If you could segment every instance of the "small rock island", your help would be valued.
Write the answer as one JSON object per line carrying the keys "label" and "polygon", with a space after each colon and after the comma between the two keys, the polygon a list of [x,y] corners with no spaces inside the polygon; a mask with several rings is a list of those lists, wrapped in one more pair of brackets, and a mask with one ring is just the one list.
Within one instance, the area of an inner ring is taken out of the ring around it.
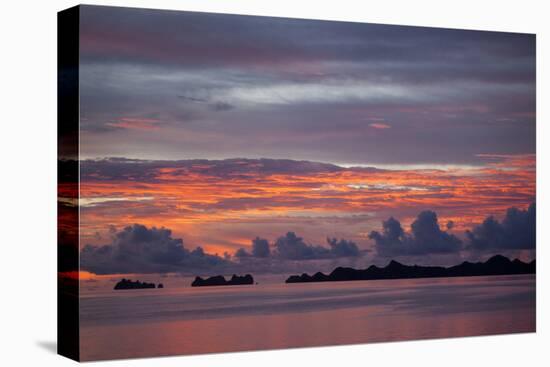
{"label": "small rock island", "polygon": [[[138,280],[136,281],[131,281],[133,280],[123,278],[122,280],[117,283],[114,287],[114,290],[118,290],[139,289],[145,289],[156,288],[155,284],[153,283],[142,282]],[[164,288],[163,284],[159,282],[158,288]]]}
{"label": "small rock island", "polygon": [[254,280],[251,274],[247,274],[243,276],[238,276],[234,274],[229,281],[225,279],[225,277],[221,275],[214,276],[204,279],[198,276],[194,280],[191,285],[192,287],[213,286],[238,285],[247,285],[254,284]]}

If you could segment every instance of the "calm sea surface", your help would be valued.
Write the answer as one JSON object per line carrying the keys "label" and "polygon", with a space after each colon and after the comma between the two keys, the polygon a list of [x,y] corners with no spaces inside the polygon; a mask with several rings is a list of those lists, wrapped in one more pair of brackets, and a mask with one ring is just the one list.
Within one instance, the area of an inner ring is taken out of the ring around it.
{"label": "calm sea surface", "polygon": [[81,356],[83,360],[139,357],[301,347],[448,337],[497,334],[535,331],[535,275],[513,276],[341,282],[298,284],[261,284],[257,285],[195,288],[187,287],[168,287],[164,289],[113,291],[108,288],[83,291],[81,297]]}

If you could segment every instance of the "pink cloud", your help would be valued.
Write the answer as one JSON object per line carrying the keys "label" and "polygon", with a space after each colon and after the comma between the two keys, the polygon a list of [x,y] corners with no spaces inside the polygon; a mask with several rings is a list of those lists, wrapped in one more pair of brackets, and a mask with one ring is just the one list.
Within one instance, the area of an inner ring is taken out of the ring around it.
{"label": "pink cloud", "polygon": [[380,122],[376,122],[378,123],[370,123],[369,126],[370,127],[377,129],[388,129],[392,127],[388,124]]}
{"label": "pink cloud", "polygon": [[159,129],[159,126],[160,120],[153,119],[137,118],[122,118],[117,121],[105,123],[109,126],[126,129],[147,130],[154,130]]}

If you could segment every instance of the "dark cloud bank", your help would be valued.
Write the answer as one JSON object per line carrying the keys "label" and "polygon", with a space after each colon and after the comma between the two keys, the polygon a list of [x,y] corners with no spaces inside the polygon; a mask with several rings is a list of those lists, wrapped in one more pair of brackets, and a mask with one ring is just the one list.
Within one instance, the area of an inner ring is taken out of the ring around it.
{"label": "dark cloud bank", "polygon": [[273,245],[274,249],[271,253],[269,244],[266,239],[257,238],[252,241],[252,252],[250,253],[242,248],[237,251],[235,256],[242,258],[250,257],[265,258],[270,256],[278,259],[287,260],[309,260],[360,256],[360,252],[357,246],[354,242],[343,239],[327,238],[328,248],[318,245],[311,245],[304,242],[303,238],[299,237],[293,232],[289,232],[284,236],[279,237]]}
{"label": "dark cloud bank", "polygon": [[446,231],[442,230],[435,212],[431,211],[422,211],[411,225],[410,232],[405,232],[399,221],[392,217],[383,222],[383,232],[372,231],[368,237],[375,241],[375,246],[378,256],[387,257],[448,254],[457,253],[464,250],[477,253],[502,252],[509,250],[534,250],[536,239],[536,211],[534,202],[525,210],[509,207],[503,220],[500,222],[492,216],[487,217],[481,224],[466,232],[466,237],[464,241],[449,232],[455,224],[451,222],[446,223]]}
{"label": "dark cloud bank", "polygon": [[261,260],[279,262],[284,262],[288,260],[312,260],[333,259],[347,257],[357,257],[362,254],[354,242],[345,240],[327,239],[329,247],[308,244],[293,232],[289,232],[284,236],[279,237],[272,247],[267,240],[258,237],[252,240],[252,251],[249,252],[242,248],[236,251],[233,256],[226,253],[223,257],[205,253],[201,247],[190,250],[185,247],[182,239],[173,238],[170,229],[153,227],[149,228],[140,224],[134,224],[115,234],[110,244],[98,246],[87,245],[81,250],[81,268],[98,274],[129,273],[199,272],[214,268],[218,271],[232,271],[234,267],[247,263],[252,264],[246,260]]}
{"label": "dark cloud bank", "polygon": [[412,224],[410,233],[406,233],[403,229],[399,221],[392,217],[383,222],[383,232],[372,231],[368,237],[374,241],[378,255],[387,257],[396,256],[419,255],[452,253],[461,250],[462,241],[457,237],[442,230],[440,227],[436,213],[432,211],[423,211],[418,215],[416,219]]}
{"label": "dark cloud bank", "polygon": [[500,222],[491,216],[485,219],[483,223],[477,226],[471,231],[467,231],[468,244],[467,248],[470,249],[483,251],[500,250],[508,250],[535,249],[536,243],[536,206],[534,202],[525,210],[520,210],[516,208],[509,208],[506,213],[504,219]]}
{"label": "dark cloud bank", "polygon": [[204,268],[222,265],[227,261],[216,255],[206,254],[200,246],[191,251],[185,248],[182,240],[173,238],[170,229],[151,227],[135,224],[125,228],[116,234],[110,244],[99,247],[88,245],[82,249],[80,259],[82,268],[98,274],[121,273],[145,273],[191,271]]}
{"label": "dark cloud bank", "polygon": [[[278,238],[271,245],[267,239],[257,237],[252,240],[251,251],[241,248],[232,255],[225,253],[224,257],[205,253],[201,247],[190,250],[185,247],[182,239],[173,238],[170,229],[153,227],[149,228],[139,224],[133,224],[114,234],[111,243],[99,247],[88,245],[83,248],[80,256],[82,269],[99,274],[128,273],[159,273],[172,272],[201,273],[207,271],[228,272],[241,270],[245,267],[262,270],[285,270],[285,264],[309,260],[319,260],[358,259],[364,257],[367,251],[359,249],[355,243],[346,239],[327,238],[327,246],[309,244],[293,232],[289,232]],[[383,222],[383,231],[372,231],[368,237],[374,241],[376,253],[379,258],[410,256],[423,256],[457,254],[463,251],[476,254],[505,252],[511,250],[534,250],[536,237],[536,210],[534,202],[525,210],[509,207],[503,220],[499,221],[491,216],[465,234],[465,241],[448,232],[453,228],[451,222],[445,225],[447,232],[441,228],[436,213],[432,211],[422,211],[412,224],[409,232],[405,231],[398,220],[392,217]]]}

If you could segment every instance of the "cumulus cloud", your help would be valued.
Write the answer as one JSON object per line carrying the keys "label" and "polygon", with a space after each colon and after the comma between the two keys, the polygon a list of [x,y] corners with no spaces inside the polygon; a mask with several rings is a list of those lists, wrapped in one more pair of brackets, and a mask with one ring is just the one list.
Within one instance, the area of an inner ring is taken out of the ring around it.
{"label": "cumulus cloud", "polygon": [[[243,265],[263,264],[268,265],[274,262],[279,264],[279,268],[285,264],[287,260],[320,260],[360,256],[360,251],[354,242],[343,239],[326,238],[330,247],[308,244],[293,232],[289,232],[285,235],[280,237],[271,245],[267,239],[257,237],[252,240],[252,247],[250,251],[243,248],[238,249],[232,256],[228,253],[224,253],[223,257],[206,253],[200,246],[191,250],[185,247],[182,239],[173,237],[170,229],[165,228],[149,227],[139,224],[134,224],[119,231],[111,232],[112,238],[110,243],[99,246],[87,245],[80,251],[80,259],[81,269],[98,274],[137,273],[165,273],[170,272],[191,273],[216,271],[221,273],[225,272],[244,271]],[[240,260],[233,262],[231,258]]]}
{"label": "cumulus cloud", "polygon": [[270,255],[270,249],[269,244],[267,240],[262,238],[256,237],[252,242],[252,255],[256,257],[262,258],[269,257]]}
{"label": "cumulus cloud", "polygon": [[251,252],[241,248],[236,251],[234,256],[242,260],[246,258],[258,258],[282,260],[312,260],[329,259],[349,257],[357,257],[361,255],[360,251],[354,242],[345,239],[327,238],[328,247],[306,243],[303,238],[298,236],[293,232],[288,232],[283,236],[278,237],[274,244],[270,245],[268,240],[258,237],[252,240],[252,248]]}
{"label": "cumulus cloud", "polygon": [[336,257],[352,257],[359,256],[360,252],[357,246],[354,242],[343,239],[338,240],[335,238],[327,238],[327,243],[331,246],[330,252]]}
{"label": "cumulus cloud", "polygon": [[226,264],[227,260],[215,255],[206,254],[200,246],[191,251],[184,247],[182,239],[172,237],[171,230],[165,228],[147,227],[138,223],[127,227],[114,235],[111,243],[101,246],[94,246],[88,245],[83,248],[80,255],[81,269],[99,274],[120,273],[143,273],[196,271],[202,269]]}
{"label": "cumulus cloud", "polygon": [[360,255],[360,252],[357,246],[354,242],[342,239],[340,240],[327,238],[327,241],[330,247],[329,248],[318,245],[311,245],[306,243],[302,238],[297,236],[294,232],[288,232],[287,234],[278,238],[274,244],[275,250],[273,255],[281,259],[294,260],[323,259],[329,258],[352,257],[356,257]]}
{"label": "cumulus cloud", "polygon": [[238,258],[242,258],[251,257],[252,255],[247,251],[244,248],[240,248],[235,252],[234,256]]}
{"label": "cumulus cloud", "polygon": [[240,258],[251,257],[262,258],[266,258],[270,256],[271,252],[268,240],[258,237],[252,240],[252,253],[249,252],[243,248],[239,248],[235,253],[235,257]]}
{"label": "cumulus cloud", "polygon": [[327,248],[306,244],[302,238],[297,236],[294,232],[288,232],[287,234],[278,238],[275,243],[276,255],[281,258],[291,260],[314,259],[314,258],[325,257],[328,255],[329,251]]}
{"label": "cumulus cloud", "polygon": [[468,243],[467,248],[480,251],[489,250],[509,250],[534,249],[536,244],[536,206],[533,202],[525,211],[514,207],[508,209],[503,220],[500,222],[492,216],[488,217],[479,225],[467,232]]}
{"label": "cumulus cloud", "polygon": [[378,255],[386,257],[397,256],[410,256],[434,254],[445,254],[454,253],[460,251],[462,242],[458,237],[441,230],[436,213],[432,211],[424,211],[417,215],[416,219],[411,225],[411,229],[410,234],[404,231],[399,221],[392,217],[383,222],[383,228],[382,233],[375,231],[370,232],[369,238],[375,241],[375,245]]}

